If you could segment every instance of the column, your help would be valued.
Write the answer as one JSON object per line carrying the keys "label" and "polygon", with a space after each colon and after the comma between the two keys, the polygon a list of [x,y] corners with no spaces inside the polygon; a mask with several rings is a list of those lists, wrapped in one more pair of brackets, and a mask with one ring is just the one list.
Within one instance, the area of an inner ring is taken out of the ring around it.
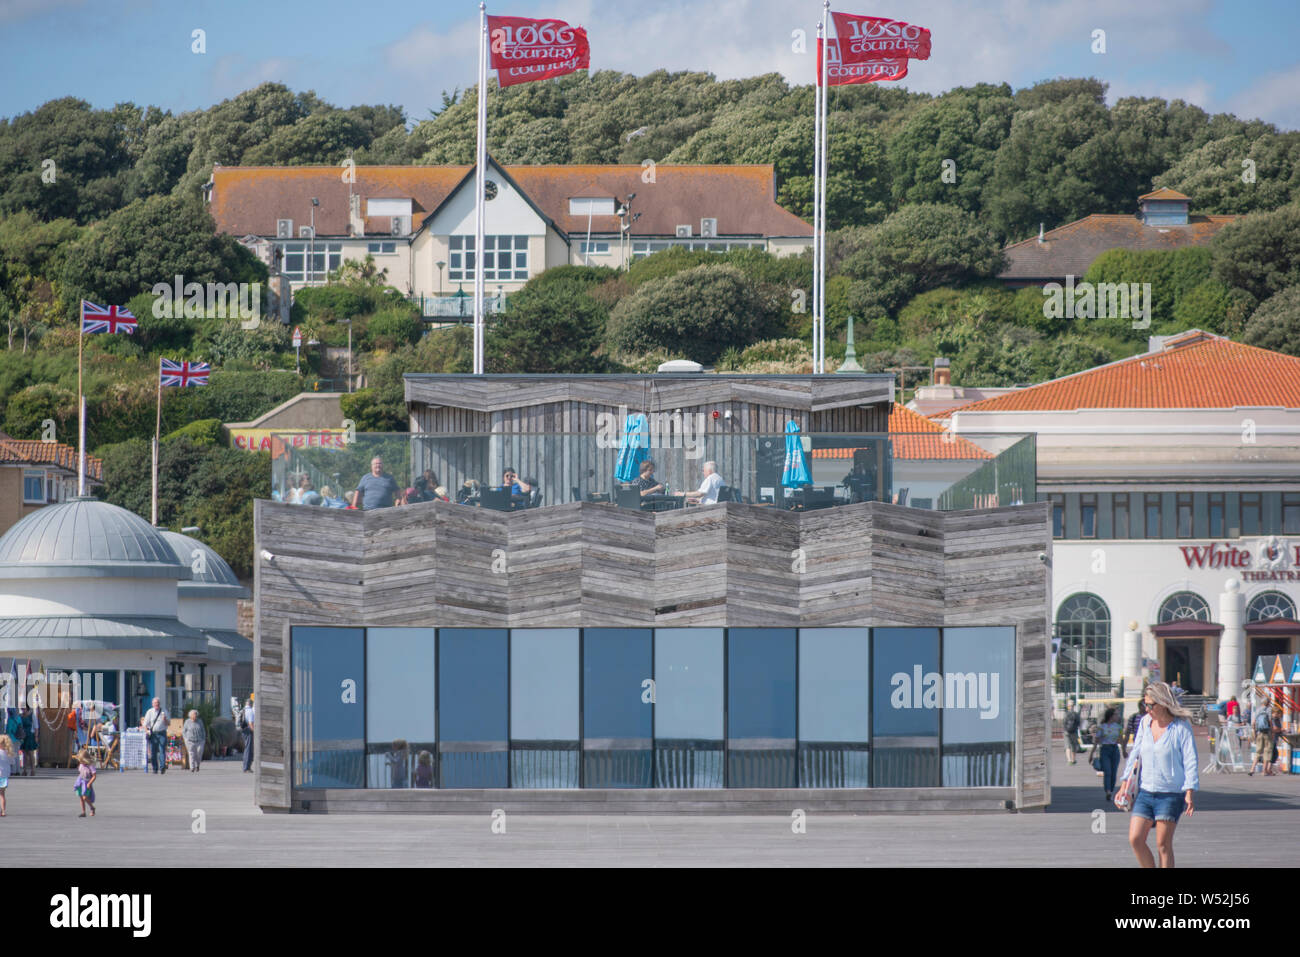
{"label": "column", "polygon": [[[1132,619],[1123,635],[1122,664],[1122,674],[1124,685],[1124,693],[1126,697],[1133,697],[1141,693],[1142,686],[1142,638],[1138,622]],[[1124,711],[1126,715],[1136,710],[1136,705],[1125,705]]]}
{"label": "column", "polygon": [[1244,597],[1240,591],[1240,582],[1230,578],[1225,584],[1225,591],[1219,596],[1220,622],[1223,626],[1218,659],[1218,684],[1217,695],[1219,700],[1235,697],[1240,691],[1242,679],[1246,676],[1244,657],[1245,646],[1243,621],[1244,613]]}

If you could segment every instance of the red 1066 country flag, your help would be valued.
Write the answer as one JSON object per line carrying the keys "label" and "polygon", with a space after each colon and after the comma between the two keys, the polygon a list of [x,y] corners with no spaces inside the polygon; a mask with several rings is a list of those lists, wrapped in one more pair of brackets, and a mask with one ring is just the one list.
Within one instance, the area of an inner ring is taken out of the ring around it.
{"label": "red 1066 country flag", "polygon": [[931,50],[930,30],[901,21],[884,18],[831,12],[834,22],[844,64],[851,64],[911,58],[928,60]]}
{"label": "red 1066 country flag", "polygon": [[[830,40],[828,59],[826,70],[827,85],[832,86],[870,83],[885,80],[897,80],[907,76],[907,59],[885,59],[862,63],[848,64],[843,63],[840,56],[841,44],[836,40]],[[823,41],[819,40],[817,50],[817,83],[820,87],[822,81],[822,53]]]}
{"label": "red 1066 country flag", "polygon": [[83,300],[81,304],[81,331],[88,334],[99,333],[133,333],[137,326],[137,319],[124,307],[113,306],[105,307]]}
{"label": "red 1066 country flag", "polygon": [[497,16],[488,16],[491,67],[497,69],[500,87],[567,74],[589,67],[590,53],[586,30],[561,20]]}
{"label": "red 1066 country flag", "polygon": [[181,387],[207,385],[211,369],[210,364],[185,361],[179,362],[162,358],[160,372],[160,385],[165,386],[177,386]]}

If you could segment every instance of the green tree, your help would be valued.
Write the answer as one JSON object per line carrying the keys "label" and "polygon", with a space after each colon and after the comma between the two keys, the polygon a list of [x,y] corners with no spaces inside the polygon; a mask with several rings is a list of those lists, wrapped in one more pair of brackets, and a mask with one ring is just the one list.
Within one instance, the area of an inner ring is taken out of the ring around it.
{"label": "green tree", "polygon": [[1300,284],[1279,291],[1261,304],[1247,322],[1242,337],[1244,342],[1262,348],[1300,357]]}
{"label": "green tree", "polygon": [[1208,142],[1185,154],[1164,173],[1156,177],[1156,183],[1182,192],[1192,198],[1193,208],[1200,214],[1243,214],[1272,210],[1300,199],[1300,131],[1280,134],[1268,132],[1237,132],[1225,137]]}
{"label": "green tree", "polygon": [[864,315],[874,310],[892,313],[912,296],[929,289],[996,275],[1003,263],[1001,248],[993,236],[969,214],[955,206],[935,204],[912,204],[889,216],[885,221],[862,234],[862,246],[843,261],[844,273],[867,284],[869,293],[866,300],[854,303],[853,308]]}
{"label": "green tree", "polygon": [[604,336],[609,309],[588,295],[589,284],[578,279],[529,282],[509,299],[507,311],[495,323],[486,339],[488,371],[496,373],[596,373],[608,371],[606,359],[596,355]]}
{"label": "green tree", "polygon": [[27,387],[9,396],[4,412],[3,425],[0,430],[17,439],[38,439],[42,437],[44,420],[53,419],[56,425],[56,436],[70,436],[75,434],[77,425],[77,402],[76,393],[49,382],[41,382]]}
{"label": "green tree", "polygon": [[136,294],[150,291],[156,283],[172,284],[175,275],[182,275],[185,282],[266,282],[266,266],[231,236],[216,233],[211,215],[198,202],[170,197],[153,197],[133,203],[114,213],[90,231],[70,249],[64,273],[64,285],[75,292],[73,301],[82,297],[103,303],[124,304]]}
{"label": "green tree", "polygon": [[1283,289],[1300,284],[1300,204],[1292,204],[1273,211],[1250,214],[1227,225],[1216,234],[1211,244],[1214,277],[1226,285],[1244,290],[1261,302]]}
{"label": "green tree", "polygon": [[732,265],[702,265],[663,279],[644,283],[612,310],[607,328],[607,340],[614,349],[632,353],[660,348],[700,362],[713,362],[728,346],[743,346],[771,336],[779,321],[782,305]]}

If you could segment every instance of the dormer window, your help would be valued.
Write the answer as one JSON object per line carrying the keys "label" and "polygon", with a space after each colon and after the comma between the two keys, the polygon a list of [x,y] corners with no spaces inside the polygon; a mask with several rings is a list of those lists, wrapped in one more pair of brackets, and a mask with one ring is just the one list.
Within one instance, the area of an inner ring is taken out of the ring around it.
{"label": "dormer window", "polygon": [[569,199],[569,211],[571,216],[615,216],[615,200],[611,197],[575,197]]}
{"label": "dormer window", "polygon": [[1139,197],[1140,216],[1145,225],[1157,227],[1180,226],[1188,225],[1190,198],[1174,190],[1163,187]]}
{"label": "dormer window", "polygon": [[386,217],[411,217],[413,210],[413,200],[409,198],[372,198],[367,200],[367,214],[369,218]]}

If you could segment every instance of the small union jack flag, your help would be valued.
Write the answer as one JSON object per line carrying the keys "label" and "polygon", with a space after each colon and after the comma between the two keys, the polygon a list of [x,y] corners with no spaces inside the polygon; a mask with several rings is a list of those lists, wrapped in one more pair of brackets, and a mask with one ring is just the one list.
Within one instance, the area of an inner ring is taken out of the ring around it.
{"label": "small union jack flag", "polygon": [[207,385],[211,369],[210,364],[185,361],[177,362],[163,358],[161,359],[160,382],[162,386],[177,386],[181,387]]}
{"label": "small union jack flag", "polygon": [[132,333],[136,329],[137,320],[126,308],[115,306],[105,307],[83,300],[81,304],[82,333]]}

